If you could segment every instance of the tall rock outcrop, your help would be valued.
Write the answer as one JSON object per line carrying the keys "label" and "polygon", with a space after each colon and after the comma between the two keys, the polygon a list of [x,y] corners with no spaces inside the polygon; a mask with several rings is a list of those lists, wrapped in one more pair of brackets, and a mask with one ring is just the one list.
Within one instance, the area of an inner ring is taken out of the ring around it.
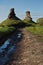
{"label": "tall rock outcrop", "polygon": [[11,8],[9,14],[8,13],[8,18],[1,23],[5,26],[18,26],[21,22],[22,20],[16,16],[14,9],[15,8]]}
{"label": "tall rock outcrop", "polygon": [[14,11],[14,8],[12,8],[11,7],[10,12],[8,16],[9,19],[13,19],[16,15]]}
{"label": "tall rock outcrop", "polygon": [[26,11],[26,18],[31,18],[30,11]]}
{"label": "tall rock outcrop", "polygon": [[26,15],[24,20],[28,20],[28,21],[32,20],[30,13],[30,11],[26,11]]}
{"label": "tall rock outcrop", "polygon": [[24,23],[28,26],[34,26],[32,25],[36,23],[32,20],[31,16],[30,11],[26,11],[26,15],[23,21],[24,21]]}
{"label": "tall rock outcrop", "polygon": [[26,15],[24,21],[32,21],[31,14],[30,16],[30,11],[26,11]]}

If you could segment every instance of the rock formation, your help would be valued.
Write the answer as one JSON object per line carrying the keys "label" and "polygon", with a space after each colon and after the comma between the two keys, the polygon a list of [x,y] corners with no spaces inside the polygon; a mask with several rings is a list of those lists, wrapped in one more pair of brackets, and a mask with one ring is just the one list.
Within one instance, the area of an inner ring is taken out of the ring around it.
{"label": "rock formation", "polygon": [[30,11],[26,11],[26,15],[25,19],[28,20],[32,20],[30,13]]}
{"label": "rock formation", "polygon": [[26,17],[31,17],[30,12],[31,11],[26,11]]}
{"label": "rock formation", "polygon": [[9,19],[13,19],[15,16],[16,15],[14,11],[14,8],[12,8],[11,7],[10,12],[8,16]]}

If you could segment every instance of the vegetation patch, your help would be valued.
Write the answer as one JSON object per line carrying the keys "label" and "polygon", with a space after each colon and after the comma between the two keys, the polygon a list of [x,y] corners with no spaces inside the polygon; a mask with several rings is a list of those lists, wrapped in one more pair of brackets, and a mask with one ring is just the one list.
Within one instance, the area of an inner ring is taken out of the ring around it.
{"label": "vegetation patch", "polygon": [[7,36],[11,34],[9,33],[11,33],[16,29],[14,27],[10,27],[6,26],[4,27],[0,27],[0,45],[3,44],[4,41]]}
{"label": "vegetation patch", "polygon": [[15,25],[21,22],[20,20],[12,19],[7,19],[1,23],[0,26],[6,26]]}
{"label": "vegetation patch", "polygon": [[34,34],[39,34],[43,35],[43,26],[34,26],[36,27],[29,26],[31,27],[26,27],[26,29]]}
{"label": "vegetation patch", "polygon": [[41,26],[43,26],[43,18],[39,18],[37,21],[37,23]]}
{"label": "vegetation patch", "polygon": [[33,34],[36,35],[39,40],[39,41],[43,41],[43,26],[36,25],[35,27],[29,26],[31,27],[26,27],[27,30]]}

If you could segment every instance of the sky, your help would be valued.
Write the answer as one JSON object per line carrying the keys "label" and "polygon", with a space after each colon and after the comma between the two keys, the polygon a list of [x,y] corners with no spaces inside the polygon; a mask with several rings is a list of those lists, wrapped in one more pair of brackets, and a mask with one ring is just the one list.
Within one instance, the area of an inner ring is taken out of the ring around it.
{"label": "sky", "polygon": [[35,22],[36,21],[37,21],[38,18],[43,17],[43,0],[0,0],[0,22],[1,22],[7,18],[9,13],[9,10],[12,8],[16,9],[15,10],[16,16],[20,18],[20,19],[24,19],[25,17],[26,11],[30,11],[31,12],[31,16]]}

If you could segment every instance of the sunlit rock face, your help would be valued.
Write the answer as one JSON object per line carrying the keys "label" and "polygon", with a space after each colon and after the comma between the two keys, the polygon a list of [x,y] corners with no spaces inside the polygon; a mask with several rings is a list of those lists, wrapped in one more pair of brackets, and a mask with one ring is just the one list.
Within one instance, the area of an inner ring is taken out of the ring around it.
{"label": "sunlit rock face", "polygon": [[33,22],[34,24],[36,23],[32,20],[31,16],[30,11],[26,11],[26,15],[23,21],[24,21],[24,23],[28,26],[33,26]]}
{"label": "sunlit rock face", "polygon": [[14,8],[12,8],[11,7],[10,12],[8,16],[9,19],[11,19],[15,17],[16,15],[14,11]]}
{"label": "sunlit rock face", "polygon": [[31,17],[30,12],[31,11],[26,11],[26,17]]}
{"label": "sunlit rock face", "polygon": [[30,21],[31,20],[32,20],[30,13],[30,11],[26,11],[26,14],[25,19]]}

